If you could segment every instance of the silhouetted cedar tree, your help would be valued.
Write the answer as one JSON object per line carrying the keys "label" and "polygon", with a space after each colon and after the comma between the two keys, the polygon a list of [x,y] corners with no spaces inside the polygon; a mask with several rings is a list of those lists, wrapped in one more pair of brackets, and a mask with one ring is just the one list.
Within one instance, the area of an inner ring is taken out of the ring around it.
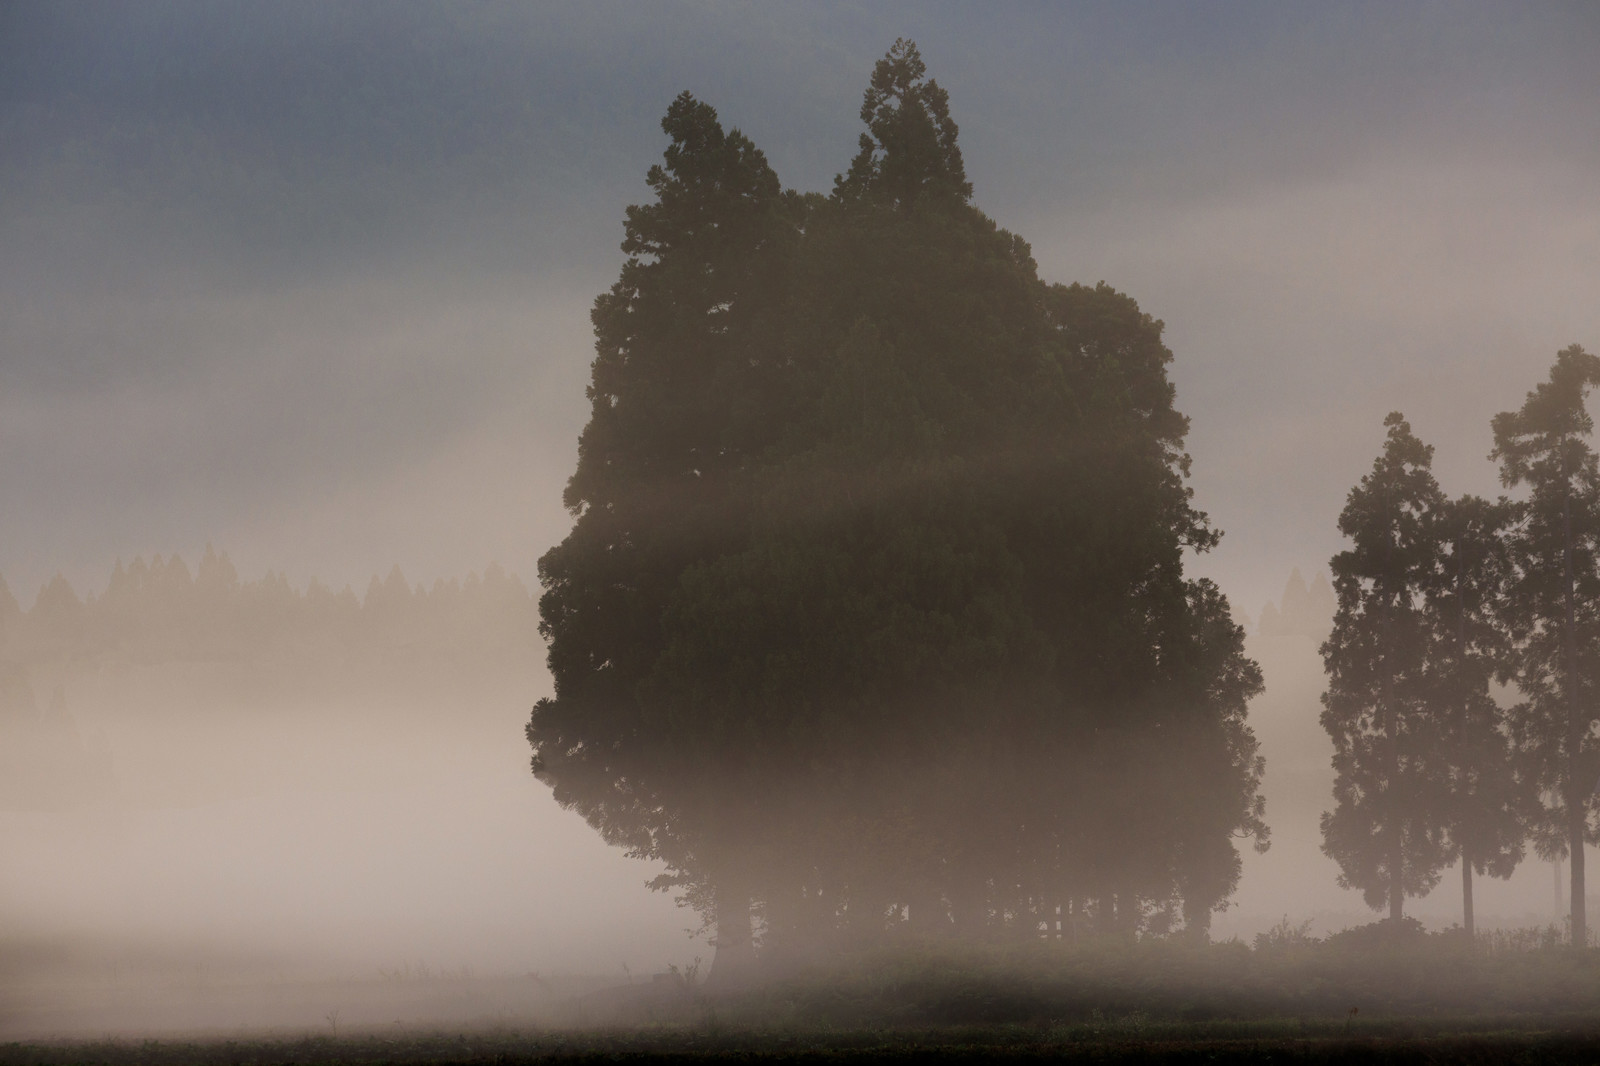
{"label": "silhouetted cedar tree", "polygon": [[1432,448],[1417,439],[1400,413],[1389,414],[1384,450],[1349,496],[1337,524],[1352,546],[1330,560],[1338,602],[1332,633],[1321,649],[1328,678],[1321,721],[1334,743],[1335,809],[1322,815],[1323,851],[1340,865],[1340,886],[1361,889],[1367,904],[1377,910],[1388,904],[1392,921],[1400,922],[1405,895],[1424,895],[1436,885],[1450,852],[1439,817],[1440,732],[1429,690],[1428,663],[1431,633],[1426,597],[1439,581],[1441,553],[1436,525],[1445,499],[1431,471]]}
{"label": "silhouetted cedar tree", "polygon": [[1520,410],[1499,413],[1492,421],[1495,445],[1491,457],[1500,463],[1502,483],[1509,488],[1526,487],[1526,496],[1519,501],[1509,543],[1515,566],[1504,610],[1513,641],[1510,670],[1525,700],[1512,713],[1517,740],[1529,752],[1532,779],[1547,801],[1534,825],[1536,847],[1546,858],[1570,858],[1573,944],[1586,944],[1584,841],[1597,842],[1592,798],[1600,765],[1592,723],[1597,716],[1596,683],[1600,670],[1600,478],[1595,451],[1588,442],[1594,423],[1585,406],[1588,390],[1600,381],[1600,359],[1574,344],[1560,352],[1547,380],[1530,392]]}
{"label": "silhouetted cedar tree", "polygon": [[675,887],[716,926],[715,976],[748,963],[753,919],[770,956],[919,930],[977,936],[1058,934],[1064,918],[1127,933],[1204,925],[1238,883],[1237,835],[1265,844],[1257,747],[1244,713],[1262,682],[1218,589],[1182,576],[1182,552],[1209,549],[1219,536],[1193,507],[1161,324],[1111,287],[1045,286],[1026,245],[974,208],[947,99],[910,42],[899,41],[875,69],[864,101],[862,148],[829,197],[784,193],[759,152],[704,104],[680,95],[662,124],[672,144],[647,179],[657,202],[628,210],[622,279],[596,302],[593,409],[566,497],[575,527],[541,562],[541,607],[556,695],[537,704],[528,728],[536,773],[610,841],[667,866],[656,886]]}
{"label": "silhouetted cedar tree", "polygon": [[1440,551],[1440,571],[1425,598],[1430,627],[1426,674],[1430,712],[1436,719],[1440,780],[1440,821],[1462,872],[1463,928],[1474,936],[1473,872],[1509,879],[1524,855],[1527,823],[1538,799],[1530,778],[1520,765],[1507,711],[1493,698],[1491,683],[1507,666],[1511,642],[1502,618],[1505,592],[1511,571],[1507,534],[1515,509],[1506,501],[1492,502],[1471,495],[1444,501],[1437,509],[1434,529]]}
{"label": "silhouetted cedar tree", "polygon": [[541,702],[529,726],[537,770],[553,785],[558,801],[577,808],[611,841],[636,854],[726,881],[716,849],[733,830],[716,826],[735,810],[718,769],[727,756],[695,723],[681,723],[637,694],[667,647],[662,623],[689,568],[736,550],[746,534],[745,468],[769,445],[774,428],[783,424],[774,375],[783,356],[769,325],[798,230],[798,199],[785,195],[763,155],[739,132],[724,132],[713,109],[684,93],[673,102],[662,125],[672,144],[646,177],[658,200],[628,209],[623,250],[629,255],[618,282],[594,303],[596,354],[589,396],[593,409],[564,498],[577,520],[570,535],[540,561],[542,630],[549,641],[556,697]]}

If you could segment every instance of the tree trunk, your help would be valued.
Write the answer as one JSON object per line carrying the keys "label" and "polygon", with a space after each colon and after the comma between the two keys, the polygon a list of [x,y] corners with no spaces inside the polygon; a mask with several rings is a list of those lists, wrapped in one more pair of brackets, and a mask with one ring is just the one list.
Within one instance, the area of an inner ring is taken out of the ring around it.
{"label": "tree trunk", "polygon": [[1185,898],[1183,906],[1185,929],[1195,938],[1202,942],[1209,942],[1212,913],[1211,906]]}
{"label": "tree trunk", "polygon": [[882,887],[864,878],[860,878],[857,883],[851,885],[846,914],[846,925],[849,938],[854,947],[880,942],[886,930],[886,922],[890,901]]}
{"label": "tree trunk", "polygon": [[1391,687],[1386,675],[1385,680],[1385,723],[1389,769],[1389,825],[1388,829],[1390,890],[1390,919],[1398,925],[1403,915],[1404,884],[1403,878],[1402,817],[1397,732]]}
{"label": "tree trunk", "polygon": [[[1386,613],[1383,622],[1385,649],[1383,655],[1382,693],[1388,774],[1388,829],[1390,889],[1390,920],[1398,925],[1403,915],[1404,884],[1403,880],[1402,811],[1398,749],[1398,727],[1393,688],[1393,670],[1389,658],[1394,648],[1394,615],[1398,610],[1400,589],[1391,589],[1386,596]],[[1385,532],[1385,567],[1392,572],[1393,528]],[[1387,485],[1384,490],[1384,510],[1389,511],[1389,495]]]}
{"label": "tree trunk", "polygon": [[1573,799],[1569,801],[1570,895],[1569,904],[1570,908],[1573,946],[1587,947],[1584,836],[1585,810],[1578,788],[1573,787]]}
{"label": "tree trunk", "polygon": [[765,902],[766,927],[763,941],[762,968],[767,971],[786,971],[802,963],[825,939],[825,932],[817,928],[810,915],[803,887],[786,886],[781,889],[773,889]]}
{"label": "tree trunk", "polygon": [[1582,738],[1586,729],[1582,728],[1578,687],[1575,621],[1573,554],[1571,522],[1571,494],[1570,482],[1564,500],[1564,525],[1565,629],[1564,635],[1565,683],[1567,702],[1567,802],[1570,872],[1570,904],[1572,944],[1578,948],[1587,947],[1584,837],[1587,796],[1580,775]]}
{"label": "tree trunk", "polygon": [[707,988],[722,990],[739,987],[749,983],[753,977],[756,963],[752,939],[751,900],[748,892],[720,884],[716,891],[716,927],[715,948],[711,969],[706,981]]}
{"label": "tree trunk", "polygon": [[1141,912],[1139,901],[1135,892],[1125,886],[1116,895],[1116,914],[1118,934],[1129,941],[1137,939]]}
{"label": "tree trunk", "polygon": [[[1461,533],[1458,543],[1455,587],[1457,614],[1457,670],[1464,668],[1467,657],[1465,580],[1465,547],[1466,533]],[[1473,904],[1473,869],[1471,856],[1463,838],[1460,845],[1462,868],[1463,894],[1463,927],[1469,943],[1475,945],[1475,924]],[[1464,839],[1468,802],[1462,797],[1457,796],[1463,809],[1458,829]],[[1471,715],[1470,703],[1464,702],[1460,712],[1464,730]],[[1476,778],[1470,770],[1461,776],[1467,789],[1471,789]]]}
{"label": "tree trunk", "polygon": [[948,894],[951,907],[952,925],[958,938],[973,941],[985,939],[990,933],[990,909],[993,896],[990,886],[983,874],[967,867],[962,867],[954,871],[948,883]]}
{"label": "tree trunk", "polygon": [[947,931],[950,923],[947,909],[943,905],[936,889],[928,885],[918,885],[911,890],[908,899],[908,927],[920,936],[933,936]]}

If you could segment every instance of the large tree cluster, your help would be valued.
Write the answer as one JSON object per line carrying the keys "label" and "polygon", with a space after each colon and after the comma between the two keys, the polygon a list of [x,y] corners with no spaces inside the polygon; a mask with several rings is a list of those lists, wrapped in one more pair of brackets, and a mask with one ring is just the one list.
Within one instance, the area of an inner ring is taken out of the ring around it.
{"label": "large tree cluster", "polygon": [[1237,885],[1239,837],[1265,847],[1258,749],[1244,714],[1262,682],[1219,590],[1183,576],[1182,556],[1218,540],[1187,488],[1186,418],[1175,409],[1161,324],[1113,288],[1043,283],[1027,246],[974,207],[947,99],[911,44],[899,41],[871,74],[859,151],[828,197],[785,190],[758,148],[688,93],[674,100],[662,124],[671,144],[647,177],[655,201],[627,209],[622,276],[596,303],[591,416],[565,496],[575,527],[540,563],[541,611],[556,695],[537,704],[528,727],[535,772],[611,842],[666,866],[658,887],[676,888],[715,925],[720,967],[746,955],[753,932],[772,955],[905,932],[1024,936],[1200,930]]}
{"label": "large tree cluster", "polygon": [[[1404,898],[1428,893],[1451,861],[1460,863],[1465,928],[1473,930],[1472,874],[1510,877],[1531,842],[1545,859],[1571,858],[1572,941],[1586,944],[1584,845],[1600,839],[1593,796],[1600,757],[1594,726],[1600,667],[1600,474],[1585,397],[1600,380],[1600,359],[1575,345],[1560,352],[1547,380],[1529,393],[1522,407],[1493,418],[1494,451],[1505,487],[1524,491],[1497,501],[1444,495],[1431,471],[1432,449],[1416,438],[1400,413],[1388,416],[1386,445],[1368,475],[1351,491],[1338,527],[1353,543],[1331,561],[1339,603],[1332,636],[1321,648],[1330,680],[1322,720],[1335,743],[1335,809],[1323,817],[1324,851],[1340,863],[1342,884],[1364,890],[1368,904],[1401,918]],[[1496,700],[1494,681],[1513,683],[1520,701]]]}

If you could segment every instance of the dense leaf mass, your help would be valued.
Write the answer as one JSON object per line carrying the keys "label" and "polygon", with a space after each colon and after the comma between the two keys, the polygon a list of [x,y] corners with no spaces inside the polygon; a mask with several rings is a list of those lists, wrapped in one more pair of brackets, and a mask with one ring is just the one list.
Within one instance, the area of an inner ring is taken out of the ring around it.
{"label": "dense leaf mass", "polygon": [[647,179],[656,201],[628,210],[620,281],[596,301],[592,413],[565,499],[576,525],[541,561],[542,615],[556,695],[536,706],[528,728],[536,773],[610,841],[666,865],[659,886],[675,886],[717,926],[720,952],[744,947],[753,916],[770,953],[901,930],[1060,936],[1088,926],[1128,933],[1203,926],[1238,882],[1237,836],[1266,842],[1259,789],[1262,767],[1244,710],[1262,682],[1219,590],[1183,576],[1182,552],[1210,548],[1219,536],[1193,506],[1162,324],[1109,286],[1050,285],[1040,281],[1027,244],[973,207],[947,99],[910,43],[898,42],[874,72],[864,103],[862,148],[829,197],[784,191],[759,149],[687,93],[673,102],[662,125],[672,144]]}

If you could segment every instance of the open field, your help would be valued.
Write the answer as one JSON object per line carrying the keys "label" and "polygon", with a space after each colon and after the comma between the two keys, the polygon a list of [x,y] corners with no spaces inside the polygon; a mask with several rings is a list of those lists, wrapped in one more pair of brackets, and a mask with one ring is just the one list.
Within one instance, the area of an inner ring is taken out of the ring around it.
{"label": "open field", "polygon": [[1600,1059],[1600,1031],[1579,1021],[1546,1020],[1541,1024],[1484,1021],[1480,1024],[1399,1022],[1348,1034],[1338,1028],[1287,1023],[1153,1024],[1135,1032],[1117,1025],[1006,1026],[844,1030],[792,1029],[744,1029],[714,1025],[592,1030],[424,1030],[378,1035],[152,1041],[121,1040],[0,1045],[0,1063],[39,1066],[72,1063],[142,1064],[233,1063],[498,1063],[552,1061],[959,1061],[1194,1062],[1591,1063]]}
{"label": "open field", "polygon": [[1471,950],[1459,936],[1417,936],[1404,944],[1262,941],[1201,946],[1168,943],[956,948],[945,945],[904,946],[803,967],[744,991],[713,993],[675,973],[630,982],[427,973],[391,974],[366,982],[201,983],[145,989],[142,1002],[124,988],[120,1002],[86,987],[77,1009],[119,1007],[104,1023],[118,1038],[91,1036],[62,1013],[57,1033],[77,1031],[78,1039],[53,1038],[34,1023],[18,1042],[0,1045],[0,1063],[435,1062],[747,1060],[1028,1060],[1047,1057],[1089,1062],[1221,1061],[1600,1062],[1600,952],[1481,943]]}
{"label": "open field", "polygon": [[1558,1030],[1496,1030],[1464,1035],[1398,1031],[1367,1036],[1275,1035],[1269,1032],[1223,1036],[1188,1031],[1156,1034],[1146,1038],[1077,1036],[1067,1033],[1013,1029],[976,1029],[951,1031],[767,1032],[626,1031],[566,1034],[482,1033],[478,1034],[428,1033],[401,1037],[242,1041],[0,1046],[0,1063],[52,1064],[57,1063],[381,1063],[767,1061],[1049,1061],[1141,1063],[1170,1062],[1427,1063],[1466,1062],[1588,1063],[1600,1058],[1600,1034]]}

